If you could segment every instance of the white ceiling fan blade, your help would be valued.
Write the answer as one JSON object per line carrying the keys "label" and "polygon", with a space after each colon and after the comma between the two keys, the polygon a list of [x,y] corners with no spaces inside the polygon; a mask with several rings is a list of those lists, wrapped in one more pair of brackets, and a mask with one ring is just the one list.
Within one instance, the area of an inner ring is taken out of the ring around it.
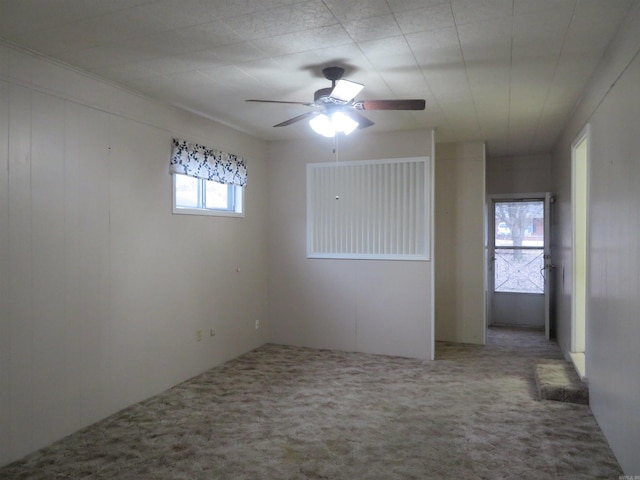
{"label": "white ceiling fan blade", "polygon": [[331,98],[338,100],[342,102],[348,102],[352,100],[364,87],[364,85],[354,82],[347,80],[341,79],[337,81],[330,95]]}

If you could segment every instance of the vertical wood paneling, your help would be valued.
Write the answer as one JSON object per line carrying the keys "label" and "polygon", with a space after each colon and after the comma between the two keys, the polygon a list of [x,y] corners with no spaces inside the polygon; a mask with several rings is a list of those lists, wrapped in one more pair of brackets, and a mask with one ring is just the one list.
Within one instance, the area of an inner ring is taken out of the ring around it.
{"label": "vertical wood paneling", "polygon": [[[145,356],[148,351],[147,338],[149,317],[144,313],[153,297],[150,291],[158,279],[148,274],[153,271],[152,244],[145,245],[144,241],[152,237],[152,224],[149,210],[149,186],[144,179],[148,166],[149,152],[139,152],[139,138],[148,138],[154,134],[151,127],[124,120],[110,123],[111,132],[109,176],[111,180],[110,187],[110,233],[111,256],[109,269],[111,276],[110,315],[113,328],[109,356],[112,366],[113,382],[120,387],[115,394],[117,405],[126,405],[144,398],[148,381],[140,382],[140,378],[148,378],[148,363],[150,359]],[[130,235],[131,231],[137,231],[138,235]]]}
{"label": "vertical wood paneling", "polygon": [[66,352],[67,320],[64,314],[65,268],[63,251],[65,242],[64,219],[64,102],[52,96],[34,93],[32,97],[31,174],[32,236],[33,294],[32,299],[33,319],[36,326],[33,332],[33,353],[34,435],[46,442],[50,442],[64,435],[64,426],[68,424],[70,412],[68,394],[68,384]]}
{"label": "vertical wood paneling", "polygon": [[110,306],[111,288],[110,281],[110,259],[111,247],[109,235],[110,230],[109,177],[109,139],[110,133],[109,122],[111,117],[90,109],[83,109],[81,117],[88,125],[81,125],[78,131],[80,172],[80,195],[82,199],[80,214],[81,257],[82,261],[81,278],[88,283],[82,286],[83,297],[81,321],[83,322],[82,338],[83,346],[83,358],[89,358],[94,369],[83,372],[83,396],[90,401],[82,405],[84,419],[104,416],[118,407],[114,399],[113,367],[109,355],[113,334],[113,329]]}
{"label": "vertical wood paneling", "polygon": [[[9,239],[9,186],[8,167],[9,145],[8,139],[9,111],[9,87],[7,83],[0,81],[0,386],[8,386],[10,381],[10,336],[9,281],[8,273],[10,264]],[[0,388],[0,465],[9,461],[10,427],[10,393],[9,388]]]}
{"label": "vertical wood paneling", "polygon": [[33,289],[31,243],[32,237],[31,220],[31,94],[29,90],[11,85],[9,111],[9,243],[10,253],[8,274],[9,284],[10,349],[11,353],[9,391],[10,389],[10,451],[12,456],[23,454],[32,449],[33,439],[33,357],[34,353],[33,334]]}
{"label": "vertical wood paneling", "polygon": [[436,235],[434,256],[435,268],[435,332],[438,340],[480,344],[484,343],[485,326],[485,294],[484,207],[485,199],[484,176],[485,166],[484,143],[479,142],[467,144],[439,144],[436,150],[435,175],[435,217],[434,231]]}
{"label": "vertical wood paneling", "polygon": [[76,400],[79,421],[85,424],[102,418],[115,408],[111,378],[111,368],[108,357],[111,334],[109,303],[109,201],[108,142],[109,126],[107,114],[82,106],[68,104],[66,116],[66,170],[65,175],[67,199],[66,214],[67,225],[65,255],[67,262],[67,294],[71,304],[67,307],[74,317],[68,343],[81,364],[75,378],[80,395]]}
{"label": "vertical wood paneling", "polygon": [[425,159],[407,159],[403,160],[350,162],[331,164],[312,164],[308,166],[308,233],[308,256],[361,258],[426,259],[429,253],[427,232],[425,227],[429,213]]}
{"label": "vertical wood paneling", "polygon": [[79,157],[77,151],[77,142],[73,141],[79,129],[79,121],[76,113],[79,107],[75,104],[67,102],[65,106],[64,119],[65,132],[64,143],[65,147],[64,166],[64,179],[63,183],[64,191],[64,230],[65,242],[63,252],[65,268],[63,281],[65,286],[64,297],[64,316],[67,322],[66,337],[67,369],[68,381],[67,386],[71,413],[69,419],[69,426],[74,430],[83,426],[81,402],[82,397],[81,380],[82,370],[85,366],[81,354],[82,336],[82,324],[79,306],[83,300],[80,294],[81,284],[80,278],[81,262],[78,255],[80,248],[80,226],[79,212],[82,201],[79,191]]}
{"label": "vertical wood paneling", "polygon": [[[255,319],[266,320],[267,254],[264,239],[266,232],[266,162],[265,143],[187,113],[140,98],[126,109],[136,121],[72,101],[19,86],[22,81],[35,75],[45,89],[50,86],[42,60],[24,53],[12,55],[7,84],[0,80],[0,465],[12,461],[142,398],[146,398],[267,341],[268,323],[256,332]],[[171,215],[168,159],[173,131],[181,135],[190,132],[214,146],[220,142],[237,152],[250,149],[252,183],[246,207],[252,212],[243,219],[177,218]],[[67,87],[93,105],[99,95],[102,108],[125,103],[133,96],[61,66]],[[216,327],[218,335],[195,343],[195,330]],[[167,129],[155,128],[158,112],[166,114],[162,121]],[[247,267],[236,273],[241,259]],[[0,45],[0,57],[8,51]]]}
{"label": "vertical wood paneling", "polygon": [[[615,83],[599,105],[594,115],[589,118],[591,134],[589,161],[588,278],[587,328],[585,357],[590,393],[590,406],[624,471],[630,473],[640,471],[640,459],[637,446],[640,442],[640,418],[638,409],[640,366],[638,299],[640,295],[640,216],[637,209],[640,204],[640,135],[640,58],[635,56],[624,73]],[[568,240],[563,245],[570,245],[571,232],[568,228],[560,234]],[[562,193],[571,191],[568,177]],[[636,46],[640,40],[640,30],[635,29]],[[559,320],[570,326],[570,316]],[[570,166],[570,158],[565,159],[566,164]],[[640,11],[636,21],[640,23]]]}

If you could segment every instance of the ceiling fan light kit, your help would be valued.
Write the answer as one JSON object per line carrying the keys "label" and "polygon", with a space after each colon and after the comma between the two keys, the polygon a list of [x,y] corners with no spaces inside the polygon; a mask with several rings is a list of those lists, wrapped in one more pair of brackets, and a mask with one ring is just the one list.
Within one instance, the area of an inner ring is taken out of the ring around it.
{"label": "ceiling fan light kit", "polygon": [[341,67],[333,66],[322,69],[324,76],[333,83],[331,87],[317,90],[314,94],[314,99],[313,103],[270,100],[261,100],[251,99],[245,101],[254,102],[293,104],[321,108],[321,112],[307,112],[275,125],[274,127],[287,126],[305,119],[309,119],[309,124],[315,132],[327,137],[334,137],[337,133],[341,132],[347,135],[357,128],[361,129],[374,125],[374,122],[357,112],[359,110],[425,110],[425,99],[373,100],[364,100],[356,101],[355,96],[365,87],[361,84],[342,78],[345,70]]}
{"label": "ceiling fan light kit", "polygon": [[314,131],[319,134],[329,138],[333,137],[338,133],[342,133],[348,135],[360,126],[358,122],[346,114],[340,111],[336,111],[330,115],[324,114],[318,114],[309,120],[309,124]]}

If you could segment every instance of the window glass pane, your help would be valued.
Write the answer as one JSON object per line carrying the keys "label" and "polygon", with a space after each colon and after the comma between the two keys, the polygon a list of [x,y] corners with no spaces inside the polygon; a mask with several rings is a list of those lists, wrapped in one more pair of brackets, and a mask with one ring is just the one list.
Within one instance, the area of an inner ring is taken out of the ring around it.
{"label": "window glass pane", "polygon": [[205,208],[210,209],[228,210],[232,208],[229,201],[230,197],[230,192],[231,186],[212,181],[205,181],[206,185],[206,197]]}
{"label": "window glass pane", "polygon": [[176,194],[175,203],[176,207],[189,208],[193,208],[198,207],[198,187],[199,179],[179,174],[175,174],[175,196]]}
{"label": "window glass pane", "polygon": [[527,202],[495,202],[495,246],[509,246],[518,247],[522,246],[533,247],[544,247],[544,201],[529,201]]}
{"label": "window glass pane", "polygon": [[544,260],[544,254],[543,250],[501,249],[495,251],[495,292],[502,292],[535,293],[544,293],[544,278],[543,274]]}

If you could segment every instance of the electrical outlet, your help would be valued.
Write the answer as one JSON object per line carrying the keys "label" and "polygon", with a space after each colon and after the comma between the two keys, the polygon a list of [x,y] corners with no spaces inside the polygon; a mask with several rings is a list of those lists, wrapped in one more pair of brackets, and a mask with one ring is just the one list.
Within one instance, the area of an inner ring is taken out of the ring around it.
{"label": "electrical outlet", "polygon": [[210,329],[210,336],[212,337],[216,336],[216,333],[214,329]]}
{"label": "electrical outlet", "polygon": [[202,330],[196,330],[196,341],[198,341],[198,342],[202,340]]}
{"label": "electrical outlet", "polygon": [[255,321],[255,328],[256,330],[260,328],[260,320],[258,319],[256,320]]}

